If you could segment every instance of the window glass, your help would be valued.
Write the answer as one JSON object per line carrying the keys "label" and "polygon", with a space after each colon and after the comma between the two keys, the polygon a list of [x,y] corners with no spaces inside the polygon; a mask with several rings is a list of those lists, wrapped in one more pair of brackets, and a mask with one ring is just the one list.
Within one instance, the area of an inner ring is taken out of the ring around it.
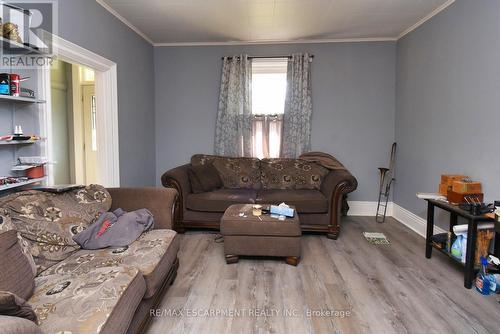
{"label": "window glass", "polygon": [[279,58],[277,59],[254,59],[252,62],[252,113],[262,115],[279,114],[283,114],[286,92],[287,58]]}

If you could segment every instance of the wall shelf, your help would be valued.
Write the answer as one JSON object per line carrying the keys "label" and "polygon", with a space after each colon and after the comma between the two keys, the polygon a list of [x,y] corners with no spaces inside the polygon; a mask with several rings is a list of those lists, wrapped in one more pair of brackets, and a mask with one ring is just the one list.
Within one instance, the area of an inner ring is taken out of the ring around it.
{"label": "wall shelf", "polygon": [[42,50],[34,46],[22,44],[17,42],[0,36],[0,46],[5,54],[17,55],[28,54],[34,54],[45,55],[46,53]]}
{"label": "wall shelf", "polygon": [[26,186],[29,185],[41,182],[45,180],[45,177],[41,178],[33,179],[31,179],[27,181],[23,182],[16,183],[12,184],[1,185],[0,188],[0,192],[11,189],[13,189]]}
{"label": "wall shelf", "polygon": [[1,95],[0,93],[0,101],[16,102],[23,103],[44,103],[47,101],[34,98],[24,97],[19,97],[7,95]]}
{"label": "wall shelf", "polygon": [[11,141],[0,141],[0,146],[4,146],[19,145],[26,145],[33,144],[39,142],[38,140],[33,140],[17,141],[13,140]]}

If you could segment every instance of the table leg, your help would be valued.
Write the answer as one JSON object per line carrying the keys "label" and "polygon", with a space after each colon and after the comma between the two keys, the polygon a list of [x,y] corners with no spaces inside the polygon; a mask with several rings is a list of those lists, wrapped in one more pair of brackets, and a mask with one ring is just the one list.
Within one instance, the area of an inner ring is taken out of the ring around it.
{"label": "table leg", "polygon": [[453,232],[453,228],[458,222],[458,216],[457,214],[452,212],[451,214],[450,212],[450,222],[449,231],[452,232]]}
{"label": "table leg", "polygon": [[226,263],[229,264],[237,263],[239,260],[239,256],[230,254],[226,255],[225,254]]}
{"label": "table leg", "polygon": [[290,256],[292,257],[286,257],[285,262],[288,264],[293,266],[297,266],[299,262],[299,258],[294,256]]}
{"label": "table leg", "polygon": [[473,220],[469,220],[468,225],[467,241],[466,258],[464,280],[464,286],[468,289],[472,288],[472,283],[474,279],[474,268],[475,256],[477,233],[477,222]]}
{"label": "table leg", "polygon": [[426,242],[426,258],[431,258],[432,252],[432,248],[431,237],[433,236],[434,228],[434,205],[430,202],[428,202],[427,215],[427,221]]}

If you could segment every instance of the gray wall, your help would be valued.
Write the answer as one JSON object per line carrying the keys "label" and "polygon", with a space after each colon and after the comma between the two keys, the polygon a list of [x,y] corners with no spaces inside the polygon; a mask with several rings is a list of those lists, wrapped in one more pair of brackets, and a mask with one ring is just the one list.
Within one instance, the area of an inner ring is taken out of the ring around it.
{"label": "gray wall", "polygon": [[125,25],[94,1],[88,0],[65,0],[58,2],[59,12],[59,35],[63,38],[90,50],[117,63],[118,89],[118,105],[121,185],[126,186],[155,185],[155,140],[154,129],[153,47]]}
{"label": "gray wall", "polygon": [[398,143],[397,180],[395,191],[395,203],[421,216],[425,217],[425,204],[414,196],[416,192],[436,192],[441,173],[464,173],[482,182],[487,202],[500,198],[500,156],[498,148],[500,141],[500,45],[499,41],[500,23],[498,16],[500,12],[500,1],[473,1],[460,0],[397,43],[397,88],[396,139]]}
{"label": "gray wall", "polygon": [[339,158],[358,178],[359,188],[350,198],[354,200],[377,200],[378,178],[377,167],[387,165],[389,150],[394,138],[395,88],[395,43],[348,43],[200,47],[158,47],[154,49],[156,118],[156,184],[164,171],[184,163],[195,153],[213,153],[215,127],[221,70],[221,56],[243,53],[254,55],[280,55],[308,51],[315,55],[312,67],[313,114],[312,135],[312,149],[330,153]]}

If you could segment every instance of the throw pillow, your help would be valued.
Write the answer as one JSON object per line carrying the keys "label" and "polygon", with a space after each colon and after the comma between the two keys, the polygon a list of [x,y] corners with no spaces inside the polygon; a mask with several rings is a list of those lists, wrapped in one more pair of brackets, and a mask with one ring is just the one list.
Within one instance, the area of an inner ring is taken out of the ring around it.
{"label": "throw pillow", "polygon": [[23,253],[21,246],[18,240],[17,231],[13,230],[8,230],[8,231],[0,233],[0,288],[1,291],[9,291],[19,296],[24,299],[28,299],[32,294],[35,286],[34,275],[32,268],[27,258]]}
{"label": "throw pillow", "polygon": [[30,320],[37,323],[37,318],[36,314],[31,306],[25,300],[10,292],[4,291],[0,291],[0,314],[2,315],[18,317]]}
{"label": "throw pillow", "polygon": [[213,164],[218,171],[222,181],[224,188],[235,189],[261,189],[261,181],[260,160],[256,158],[240,157],[237,158],[198,154],[191,157],[191,164],[194,166],[210,164]]}
{"label": "throw pillow", "polygon": [[199,193],[212,191],[221,188],[223,184],[219,173],[213,164],[206,164],[204,165],[192,165],[188,172],[192,190],[193,193]]}
{"label": "throw pillow", "polygon": [[[37,271],[36,265],[33,258],[32,253],[31,255],[28,241],[23,238],[18,232],[17,235],[23,253],[26,257],[29,263],[31,268],[34,275],[36,275]],[[11,230],[16,230],[12,222],[8,213],[5,209],[0,208],[0,233],[2,233]]]}

